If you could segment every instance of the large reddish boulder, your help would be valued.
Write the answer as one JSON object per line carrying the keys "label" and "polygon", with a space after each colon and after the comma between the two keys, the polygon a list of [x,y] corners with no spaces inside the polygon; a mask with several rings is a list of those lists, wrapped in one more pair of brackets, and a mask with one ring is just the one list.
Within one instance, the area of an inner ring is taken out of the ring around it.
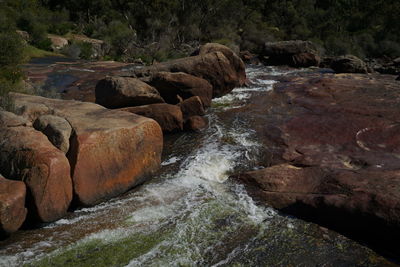
{"label": "large reddish boulder", "polygon": [[127,77],[108,77],[101,80],[97,83],[95,91],[96,103],[108,108],[119,108],[131,106],[136,106],[157,103],[163,103],[164,101],[156,89],[152,87],[138,79]]}
{"label": "large reddish boulder", "polygon": [[245,65],[241,58],[231,49],[228,47],[224,45],[216,43],[206,43],[199,48],[199,55],[204,55],[208,53],[216,52],[220,52],[224,54],[227,59],[229,60],[236,71],[239,80],[239,84],[237,85],[241,86],[245,85],[246,80]]}
{"label": "large reddish boulder", "polygon": [[158,72],[151,76],[148,82],[151,86],[155,87],[166,102],[170,104],[177,104],[180,102],[180,98],[185,99],[189,98],[193,96],[198,96],[202,101],[205,107],[211,106],[211,102],[213,89],[211,84],[204,79],[196,77],[192,75],[181,72],[171,73],[173,72]]}
{"label": "large reddish boulder", "polygon": [[183,117],[182,112],[179,106],[167,104],[153,104],[151,105],[147,105],[134,107],[130,107],[121,109],[119,110],[132,113],[153,119],[158,123],[163,131],[167,133],[179,131],[183,130]]}
{"label": "large reddish boulder", "polygon": [[230,92],[236,87],[241,86],[241,79],[242,75],[238,73],[231,61],[221,52],[212,52],[206,54],[184,58],[161,63],[135,70],[132,75],[138,77],[149,77],[158,72],[182,72],[207,80],[213,87],[213,97],[219,97]]}
{"label": "large reddish boulder", "polygon": [[70,175],[70,166],[68,160],[62,152],[52,145],[45,135],[30,127],[17,126],[19,127],[10,127],[0,128],[0,162],[0,171],[10,179],[24,181],[28,189],[28,195],[27,206],[31,215],[44,222],[48,222],[56,220],[63,217],[66,213],[72,199],[72,183]]}
{"label": "large reddish boulder", "polygon": [[0,237],[4,235],[10,234],[18,230],[26,219],[27,210],[25,207],[26,187],[24,183],[20,181],[14,181],[5,179],[1,174],[0,177]]}
{"label": "large reddish boulder", "polygon": [[35,116],[29,113],[30,106],[36,106],[40,104],[45,104],[51,114],[64,118],[68,121],[73,130],[70,143],[70,148],[67,156],[71,166],[71,171],[75,196],[79,204],[86,205],[92,205],[120,194],[141,183],[151,176],[160,166],[163,141],[160,126],[153,120],[125,112],[114,110],[109,110],[96,104],[84,102],[49,99],[41,97],[18,94],[13,94],[17,109],[23,116],[31,118]]}

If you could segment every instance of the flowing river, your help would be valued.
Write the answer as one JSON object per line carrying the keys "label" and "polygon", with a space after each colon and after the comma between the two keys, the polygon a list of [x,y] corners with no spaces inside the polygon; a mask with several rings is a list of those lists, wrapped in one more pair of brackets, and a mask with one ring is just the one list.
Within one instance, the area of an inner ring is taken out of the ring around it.
{"label": "flowing river", "polygon": [[247,74],[253,85],[247,88],[238,88],[229,94],[213,101],[213,106],[208,112],[209,128],[199,133],[186,133],[166,137],[162,168],[158,175],[150,181],[119,197],[93,207],[79,209],[69,213],[66,218],[33,230],[21,230],[10,238],[0,242],[0,266],[188,266],[373,266],[375,253],[351,240],[318,226],[280,213],[269,207],[255,203],[246,193],[242,185],[228,179],[229,175],[237,172],[263,168],[262,147],[244,114],[236,108],[245,105],[254,98],[271,90],[276,81],[260,79],[260,75],[285,75],[290,71],[280,71],[267,67],[247,69]]}

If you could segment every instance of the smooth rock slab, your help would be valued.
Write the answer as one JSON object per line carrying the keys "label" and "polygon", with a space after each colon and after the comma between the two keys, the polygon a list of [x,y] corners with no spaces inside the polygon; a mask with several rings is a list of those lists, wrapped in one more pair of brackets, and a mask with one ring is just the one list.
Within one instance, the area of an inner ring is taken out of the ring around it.
{"label": "smooth rock slab", "polygon": [[0,171],[7,177],[11,179],[24,181],[27,187],[28,191],[27,207],[34,218],[44,222],[50,222],[62,218],[66,213],[72,199],[72,183],[70,175],[70,166],[68,160],[62,152],[52,145],[45,135],[31,127],[21,127],[0,128]]}
{"label": "smooth rock slab", "polygon": [[86,205],[92,205],[120,194],[141,183],[152,175],[160,166],[163,141],[161,128],[154,120],[128,113],[114,110],[109,110],[96,104],[84,102],[48,99],[42,97],[17,94],[13,94],[17,105],[26,117],[32,117],[23,106],[28,105],[34,105],[38,103],[45,103],[53,115],[65,118],[72,127],[73,131],[71,138],[70,149],[67,155],[71,165],[71,170],[74,189],[74,193],[79,204]]}
{"label": "smooth rock slab", "polygon": [[1,174],[0,177],[0,236],[10,234],[18,230],[26,219],[27,210],[25,207],[26,187],[24,183],[20,181],[14,181],[5,179]]}

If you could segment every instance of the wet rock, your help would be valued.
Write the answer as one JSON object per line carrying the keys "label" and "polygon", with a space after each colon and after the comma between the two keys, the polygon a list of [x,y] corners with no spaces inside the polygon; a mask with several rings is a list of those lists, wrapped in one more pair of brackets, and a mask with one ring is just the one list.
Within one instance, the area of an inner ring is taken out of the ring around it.
{"label": "wet rock", "polygon": [[212,94],[213,90],[211,84],[207,81],[201,78],[196,77],[182,72],[173,73],[169,72],[158,72],[151,76],[148,82],[151,86],[155,87],[165,101],[170,104],[177,104],[180,102],[179,98],[185,99],[189,98],[193,96],[199,96],[201,99],[205,107],[209,107],[211,104]]}
{"label": "wet rock", "polygon": [[19,127],[9,127],[0,129],[0,165],[0,171],[10,179],[24,181],[28,189],[28,195],[27,206],[31,215],[43,222],[50,222],[62,218],[66,213],[72,198],[72,183],[70,175],[70,166],[68,161],[64,154],[50,143],[46,136],[31,127],[17,126]]}
{"label": "wet rock", "polygon": [[191,116],[185,121],[184,125],[184,129],[188,131],[199,131],[208,127],[208,119],[204,117],[198,116]]}
{"label": "wet rock", "polygon": [[206,43],[199,48],[199,55],[203,55],[214,52],[220,52],[224,54],[224,55],[230,62],[234,68],[237,74],[238,79],[238,86],[242,86],[244,85],[246,80],[245,65],[241,58],[231,49],[227,46],[216,43]]}
{"label": "wet rock", "polygon": [[[297,167],[287,164],[282,164],[240,175],[236,177],[248,185],[249,190],[253,191],[253,195],[263,200],[270,205],[283,211],[331,227],[336,230],[341,230],[353,237],[359,238],[368,233],[369,237],[383,243],[387,242],[394,244],[400,235],[399,225],[400,219],[400,197],[397,189],[400,185],[400,171],[375,171],[361,170],[356,172],[345,170],[325,170],[318,167]],[[369,234],[371,228],[375,230]]]}
{"label": "wet rock", "polygon": [[165,72],[182,72],[207,80],[213,87],[213,97],[218,97],[228,93],[234,88],[240,86],[241,83],[240,79],[241,75],[236,72],[235,68],[222,52],[212,52],[207,54],[184,58],[156,64],[151,66],[136,70],[132,75],[139,77],[148,77],[162,71]]}
{"label": "wet rock", "polygon": [[[115,110],[109,110],[96,104],[84,102],[49,99],[41,97],[18,94],[13,94],[17,107],[21,110],[25,110],[24,116],[33,117],[22,107],[42,103],[48,107],[49,113],[66,119],[74,130],[70,140],[70,149],[67,156],[71,165],[71,172],[73,181],[74,191],[78,204],[85,205],[92,205],[120,194],[141,183],[153,175],[160,165],[163,140],[161,129],[155,121],[139,116]],[[50,145],[61,154],[63,153]],[[37,132],[44,137],[50,143],[45,136]]]}
{"label": "wet rock", "polygon": [[185,120],[192,116],[203,116],[205,115],[205,111],[201,100],[198,96],[194,96],[194,97],[189,98],[177,105],[181,108],[181,110],[183,115],[183,119]]}
{"label": "wet rock", "polygon": [[3,127],[10,127],[27,126],[31,126],[32,124],[30,121],[23,117],[10,112],[0,110],[0,128]]}
{"label": "wet rock", "polygon": [[167,133],[183,130],[183,117],[182,112],[179,106],[168,104],[156,104],[124,108],[119,110],[132,113],[153,119],[158,123],[163,131]]}
{"label": "wet rock", "polygon": [[1,174],[0,177],[0,237],[10,234],[18,230],[26,219],[27,210],[25,207],[26,187],[24,183],[20,181],[14,181],[5,179]]}
{"label": "wet rock", "polygon": [[[380,250],[392,251],[396,255],[400,255],[398,249],[392,246],[400,236],[400,221],[399,210],[400,194],[394,189],[399,187],[400,166],[398,156],[400,143],[398,118],[395,114],[399,114],[400,85],[389,75],[337,74],[308,74],[303,77],[285,77],[286,81],[276,84],[273,91],[265,96],[253,99],[249,106],[241,109],[243,113],[249,112],[252,122],[265,147],[266,161],[263,165],[272,167],[243,177],[259,195],[263,199],[274,206],[287,212],[330,227],[340,232],[373,245]],[[277,164],[288,163],[297,167]]]}
{"label": "wet rock", "polygon": [[332,60],[331,65],[330,67],[337,73],[368,73],[367,66],[365,62],[358,58],[352,55],[347,55],[345,56],[337,57]]}
{"label": "wet rock", "polygon": [[156,89],[138,79],[126,77],[108,77],[101,80],[97,83],[95,92],[96,96],[96,103],[108,108],[119,108],[133,106],[137,106],[158,103],[163,103],[164,101]]}
{"label": "wet rock", "polygon": [[266,63],[273,65],[289,65],[295,67],[300,67],[319,66],[320,58],[318,54],[318,50],[314,44],[309,41],[305,41],[295,40],[293,41],[270,42],[264,43],[264,48],[262,54],[263,56],[268,57]]}
{"label": "wet rock", "polygon": [[35,129],[44,133],[48,138],[53,145],[65,153],[67,153],[69,149],[69,141],[72,131],[72,129],[68,121],[63,118],[57,116],[51,115],[44,115],[36,119],[33,125]]}

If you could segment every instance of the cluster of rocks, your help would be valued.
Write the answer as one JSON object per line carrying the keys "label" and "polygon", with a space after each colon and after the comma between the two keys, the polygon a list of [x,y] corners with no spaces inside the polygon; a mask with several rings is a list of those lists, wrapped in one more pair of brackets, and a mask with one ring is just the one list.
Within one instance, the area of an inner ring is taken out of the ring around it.
{"label": "cluster of rocks", "polygon": [[212,98],[222,96],[230,91],[235,87],[242,86],[246,83],[245,64],[230,48],[219,44],[209,43],[202,46],[190,57],[183,58],[138,69],[127,75],[121,76],[108,77],[98,82],[95,92],[97,103],[111,109],[117,109],[148,117],[157,121],[165,133],[175,132],[185,130],[199,130],[207,126],[207,121],[204,117],[206,108],[210,107]]}
{"label": "cluster of rocks", "polygon": [[163,143],[163,133],[206,128],[205,109],[210,106],[212,97],[220,96],[231,91],[234,87],[243,85],[246,78],[244,64],[237,55],[224,46],[213,44],[206,44],[200,50],[198,55],[152,66],[136,71],[129,77],[110,77],[100,80],[96,87],[96,100],[99,104],[69,100],[61,100],[14,93],[9,94],[15,103],[15,113],[0,110],[0,236],[5,236],[19,229],[24,222],[30,225],[40,222],[50,222],[62,218],[70,207],[93,205],[118,195],[143,182],[154,174],[160,166]]}
{"label": "cluster of rocks", "polygon": [[232,177],[246,184],[248,191],[259,200],[287,213],[318,223],[345,234],[357,240],[367,242],[377,249],[398,257],[400,250],[397,244],[400,237],[400,173],[399,154],[400,142],[398,114],[400,113],[400,84],[394,80],[392,75],[370,74],[326,74],[317,73],[300,76],[286,77],[285,81],[277,84],[272,92],[265,96],[253,100],[249,107],[243,107],[242,112],[251,114],[255,128],[265,147],[265,156],[268,160],[263,163],[267,168],[236,175]]}
{"label": "cluster of rocks", "polygon": [[359,58],[353,55],[346,55],[335,57],[322,57],[316,45],[309,41],[292,40],[294,41],[269,42],[265,43],[260,55],[253,54],[248,51],[244,51],[240,52],[240,56],[245,63],[252,64],[258,64],[262,63],[266,65],[287,65],[293,67],[310,67],[312,66],[324,68],[330,68],[337,73],[371,73],[375,72],[385,74],[400,75],[400,57],[393,60],[387,58],[370,60],[366,62]]}
{"label": "cluster of rocks", "polygon": [[71,205],[92,205],[118,195],[139,184],[152,175],[160,166],[163,138],[159,125],[153,120],[125,112],[107,109],[96,104],[76,101],[58,100],[20,94],[12,94],[18,115],[0,110],[0,173],[9,180],[0,178],[0,230],[3,235],[17,230],[26,219],[31,223],[40,222],[49,222],[62,218]]}

